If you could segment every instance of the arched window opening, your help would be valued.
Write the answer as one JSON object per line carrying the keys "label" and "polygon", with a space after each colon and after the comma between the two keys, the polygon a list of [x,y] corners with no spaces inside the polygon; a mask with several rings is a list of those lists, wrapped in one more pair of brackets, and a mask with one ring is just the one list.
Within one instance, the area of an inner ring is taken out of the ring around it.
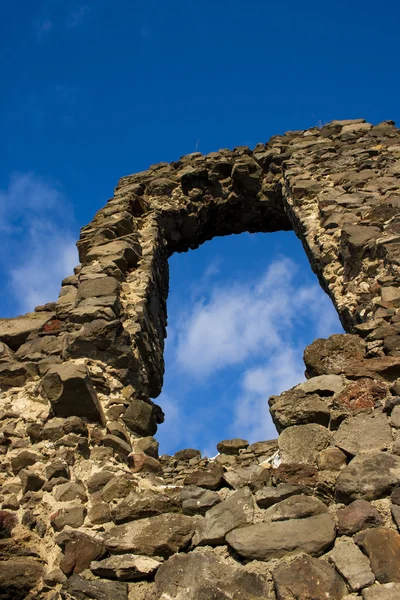
{"label": "arched window opening", "polygon": [[338,316],[329,298],[321,288],[299,240],[293,232],[280,232],[272,234],[242,234],[215,238],[195,251],[173,255],[170,260],[170,289],[168,301],[168,334],[165,351],[166,369],[163,390],[157,401],[166,413],[166,419],[157,434],[161,452],[171,454],[185,447],[199,448],[208,457],[216,454],[216,445],[220,440],[235,437],[244,437],[251,442],[274,438],[277,434],[269,413],[268,398],[304,381],[304,365],[302,357],[305,346],[317,338],[343,332]]}

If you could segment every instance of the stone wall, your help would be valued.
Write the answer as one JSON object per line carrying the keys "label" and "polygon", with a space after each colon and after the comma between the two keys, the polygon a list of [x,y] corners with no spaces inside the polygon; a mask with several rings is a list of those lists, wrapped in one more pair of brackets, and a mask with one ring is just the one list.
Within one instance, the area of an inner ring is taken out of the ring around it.
{"label": "stone wall", "polygon": [[[390,120],[374,127],[363,120],[333,122],[323,127],[273,137],[267,144],[186,156],[171,164],[162,163],[120,180],[113,198],[82,231],[78,245],[81,264],[62,283],[59,299],[21,317],[0,320],[0,483],[0,599],[92,599],[207,600],[212,598],[289,600],[311,598],[382,600],[400,598],[400,309],[400,132]],[[190,449],[159,458],[155,432],[165,416],[155,401],[162,387],[169,255],[196,247],[213,236],[244,232],[268,232],[294,229],[321,284],[334,303],[346,333],[315,342],[305,350],[307,382],[268,400],[280,438],[249,445],[246,440],[226,440],[218,445],[219,455],[211,461]]]}

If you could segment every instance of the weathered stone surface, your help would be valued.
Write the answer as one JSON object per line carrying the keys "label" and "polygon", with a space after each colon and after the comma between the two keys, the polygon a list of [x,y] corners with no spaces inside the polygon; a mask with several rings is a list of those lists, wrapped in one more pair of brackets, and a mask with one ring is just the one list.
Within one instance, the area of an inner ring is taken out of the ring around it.
{"label": "weathered stone surface", "polygon": [[56,500],[62,502],[74,500],[79,499],[83,501],[87,500],[86,492],[84,486],[78,483],[74,482],[69,482],[56,486],[53,490],[53,495]]}
{"label": "weathered stone surface", "polygon": [[334,548],[328,555],[329,561],[333,563],[335,567],[345,580],[349,586],[351,591],[358,591],[373,584],[375,580],[375,575],[371,570],[368,558],[364,555],[352,539],[344,537],[336,540]]}
{"label": "weathered stone surface", "polygon": [[218,452],[222,454],[235,455],[239,454],[239,450],[242,449],[247,448],[249,444],[248,441],[240,438],[233,438],[235,439],[224,440],[218,443],[217,448]]}
{"label": "weathered stone surface", "polygon": [[372,570],[378,582],[383,583],[396,582],[400,582],[400,534],[390,529],[379,527],[378,528],[368,529],[359,533],[355,537],[355,541],[368,556]]}
{"label": "weathered stone surface", "polygon": [[112,277],[101,277],[94,279],[88,279],[80,283],[78,289],[78,300],[95,297],[104,296],[111,296],[117,292],[119,287],[118,281]]}
{"label": "weathered stone surface", "polygon": [[390,449],[392,442],[392,437],[391,428],[388,420],[385,414],[376,411],[369,414],[363,413],[350,417],[343,422],[333,436],[331,443],[335,445],[350,455],[355,455],[361,452],[367,452],[371,451],[378,452],[382,450]]}
{"label": "weathered stone surface", "polygon": [[175,498],[173,494],[159,493],[155,493],[150,491],[140,493],[132,492],[117,505],[113,511],[113,521],[118,524],[163,514],[166,513],[175,513],[180,512],[181,508],[180,502]]}
{"label": "weathered stone surface", "polygon": [[350,360],[363,359],[365,355],[365,347],[363,342],[357,335],[341,334],[335,334],[326,339],[318,339],[306,348],[304,354],[304,359],[309,377],[328,374],[346,374]]}
{"label": "weathered stone surface", "polygon": [[85,417],[89,420],[104,422],[104,416],[94,388],[87,370],[83,365],[77,365],[70,362],[53,367],[48,371],[43,380],[43,388],[51,404],[54,414],[59,417],[63,417],[76,416]]}
{"label": "weathered stone surface", "polygon": [[287,392],[283,392],[280,396],[272,396],[269,400],[271,416],[276,427],[279,433],[289,426],[311,423],[316,423],[324,426],[328,426],[330,414],[327,404],[316,394],[306,393],[299,389],[295,388]]}
{"label": "weathered stone surface", "polygon": [[129,553],[140,554],[148,556],[158,556],[167,557],[180,550],[186,547],[192,538],[195,526],[195,521],[193,517],[177,514],[165,514],[143,519],[123,525],[118,525],[107,532],[104,537],[104,544],[111,553]]}
{"label": "weathered stone surface", "polygon": [[283,463],[308,463],[312,464],[316,461],[318,453],[329,444],[329,431],[323,426],[316,424],[306,424],[286,428],[280,435],[278,442],[282,460]]}
{"label": "weathered stone surface", "polygon": [[128,463],[133,473],[162,473],[162,467],[159,461],[156,459],[143,453],[131,453],[128,458]]}
{"label": "weathered stone surface", "polygon": [[223,544],[227,533],[232,530],[252,523],[254,515],[253,500],[251,492],[247,487],[234,493],[226,500],[216,505],[207,512],[203,521],[201,521],[193,537],[192,542],[193,546],[200,545],[208,545],[212,546],[216,545]]}
{"label": "weathered stone surface", "polygon": [[305,382],[298,385],[294,388],[297,391],[301,391],[307,394],[312,394],[314,393],[322,397],[330,398],[339,394],[343,391],[346,385],[346,379],[341,375],[328,374],[330,375],[323,375],[312,377]]}
{"label": "weathered stone surface", "polygon": [[0,341],[5,343],[10,348],[15,351],[25,342],[30,334],[40,331],[47,321],[51,319],[54,313],[49,313],[28,313],[25,315],[17,317],[5,319],[0,319]]}
{"label": "weathered stone surface", "polygon": [[306,518],[328,512],[327,506],[321,501],[316,498],[304,495],[303,493],[298,495],[294,495],[273,505],[273,506],[265,510],[264,514],[262,515],[264,521],[282,521],[292,519]]}
{"label": "weathered stone surface", "polygon": [[287,521],[265,522],[234,530],[227,534],[226,541],[239,555],[247,559],[268,561],[274,558],[305,552],[313,556],[319,556],[331,545],[335,538],[335,525],[332,518],[328,513],[302,519],[291,519]]}
{"label": "weathered stone surface", "polygon": [[11,459],[11,464],[13,472],[17,474],[23,469],[29,466],[33,465],[40,460],[40,457],[35,453],[27,450],[23,450]]}
{"label": "weathered stone surface", "polygon": [[146,436],[134,441],[134,453],[143,453],[154,458],[158,459],[158,451],[159,445],[157,441],[154,437],[150,436]]}
{"label": "weathered stone surface", "polygon": [[339,600],[345,596],[347,592],[345,583],[332,567],[324,561],[319,560],[306,555],[302,555],[293,559],[289,562],[283,562],[273,571],[273,576],[279,600],[303,600],[307,599],[318,600],[325,600],[328,598],[334,600]]}
{"label": "weathered stone surface", "polygon": [[208,490],[195,486],[185,486],[180,493],[180,499],[182,503],[182,512],[185,514],[192,515],[199,514],[203,515],[216,504],[218,504],[221,500],[217,492]]}
{"label": "weathered stone surface", "polygon": [[86,600],[89,598],[93,600],[128,600],[128,585],[121,582],[114,582],[100,579],[94,580],[89,580],[79,575],[74,575],[69,578],[65,585],[65,589],[71,597],[77,600]]}
{"label": "weathered stone surface", "polygon": [[338,531],[339,535],[351,535],[365,529],[378,526],[383,525],[383,520],[376,508],[365,500],[356,500],[344,508],[337,511],[338,525]]}
{"label": "weathered stone surface", "polygon": [[381,585],[377,584],[363,590],[362,595],[363,600],[400,600],[400,583],[388,583]]}
{"label": "weathered stone surface", "polygon": [[217,490],[222,483],[223,478],[224,474],[223,468],[219,465],[215,463],[209,463],[207,467],[198,469],[187,475],[184,481],[185,485],[193,485],[207,489],[213,490]]}
{"label": "weathered stone surface", "polygon": [[128,408],[123,415],[123,419],[126,425],[134,432],[142,436],[152,436],[156,433],[157,429],[156,419],[154,414],[153,407],[148,403],[142,400],[134,399],[131,402]]}
{"label": "weathered stone surface", "polygon": [[102,541],[79,531],[70,531],[61,533],[57,540],[63,550],[64,554],[59,566],[66,575],[73,573],[80,573],[89,567],[92,561],[101,559],[105,552]]}
{"label": "weathered stone surface", "polygon": [[155,578],[154,600],[204,600],[214,598],[237,600],[245,599],[250,600],[260,599],[265,600],[273,600],[273,595],[265,579],[255,573],[251,573],[238,566],[233,566],[210,553],[191,553],[173,556],[160,567]]}
{"label": "weathered stone surface", "polygon": [[345,467],[347,463],[347,459],[345,454],[338,448],[326,448],[319,453],[317,459],[317,465],[320,470],[328,470],[339,471]]}
{"label": "weathered stone surface", "polygon": [[224,475],[225,481],[234,489],[239,489],[249,485],[253,492],[263,487],[270,480],[271,474],[269,469],[261,465],[251,465],[248,467],[240,467],[231,471],[227,471]]}
{"label": "weathered stone surface", "polygon": [[344,407],[353,410],[368,408],[373,408],[377,402],[379,402],[383,400],[387,394],[387,386],[381,382],[368,378],[362,378],[354,382],[349,383],[339,395],[335,399],[335,406]]}
{"label": "weathered stone surface", "polygon": [[116,579],[120,581],[132,581],[144,578],[154,573],[160,567],[161,562],[152,558],[133,554],[124,554],[126,555],[114,556],[98,561],[93,561],[90,566],[91,571],[97,576],[109,579]]}
{"label": "weathered stone surface", "polygon": [[302,488],[298,486],[289,484],[282,483],[276,487],[265,487],[257,491],[254,496],[257,504],[260,508],[267,508],[291,496],[298,494],[302,492]]}
{"label": "weathered stone surface", "polygon": [[43,574],[43,565],[37,560],[28,557],[11,559],[0,561],[0,597],[5,600],[11,599],[14,600],[24,600],[29,596],[29,592],[35,587]]}
{"label": "weathered stone surface", "polygon": [[384,452],[378,452],[380,453],[362,454],[357,455],[343,470],[338,477],[336,485],[336,498],[338,502],[343,502],[347,504],[355,499],[374,500],[390,493],[391,489],[400,483],[400,457]]}

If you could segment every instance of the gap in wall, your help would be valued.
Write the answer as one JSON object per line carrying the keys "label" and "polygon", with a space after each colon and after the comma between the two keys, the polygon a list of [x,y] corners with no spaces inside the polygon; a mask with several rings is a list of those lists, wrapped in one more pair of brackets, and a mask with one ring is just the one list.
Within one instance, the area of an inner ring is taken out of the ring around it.
{"label": "gap in wall", "polygon": [[200,449],[203,455],[211,457],[217,453],[216,444],[224,438],[242,437],[252,442],[278,437],[268,410],[268,398],[304,381],[304,364],[302,358],[305,347],[315,339],[344,331],[330,299],[321,288],[309,264],[301,243],[293,232],[244,234],[215,238],[194,251],[173,255],[170,260],[170,289],[168,301],[168,334],[165,351],[165,374],[162,394],[156,399],[166,414],[165,424],[160,425],[157,435],[161,453],[172,454],[180,449],[190,447]]}

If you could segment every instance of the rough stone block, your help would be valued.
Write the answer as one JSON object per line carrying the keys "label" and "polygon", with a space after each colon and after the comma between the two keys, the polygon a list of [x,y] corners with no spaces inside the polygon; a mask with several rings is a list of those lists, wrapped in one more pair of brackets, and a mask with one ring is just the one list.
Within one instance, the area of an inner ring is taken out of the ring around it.
{"label": "rough stone block", "polygon": [[104,415],[86,367],[69,362],[51,368],[44,377],[43,382],[43,389],[51,405],[53,411],[56,416],[61,417],[78,416],[87,418],[90,421],[97,421],[104,424]]}

